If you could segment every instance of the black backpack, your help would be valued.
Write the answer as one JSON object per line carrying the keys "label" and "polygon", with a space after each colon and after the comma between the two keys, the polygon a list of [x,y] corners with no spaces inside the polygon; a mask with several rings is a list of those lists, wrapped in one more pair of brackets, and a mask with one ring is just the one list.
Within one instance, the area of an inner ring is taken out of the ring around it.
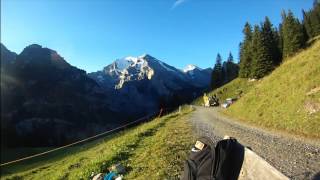
{"label": "black backpack", "polygon": [[181,180],[234,180],[238,179],[242,164],[244,156],[244,147],[233,138],[227,139],[222,140],[218,142],[216,146],[214,146],[214,142],[210,138],[206,137],[201,137],[196,143],[192,149],[188,159],[186,160],[183,174],[182,175]]}

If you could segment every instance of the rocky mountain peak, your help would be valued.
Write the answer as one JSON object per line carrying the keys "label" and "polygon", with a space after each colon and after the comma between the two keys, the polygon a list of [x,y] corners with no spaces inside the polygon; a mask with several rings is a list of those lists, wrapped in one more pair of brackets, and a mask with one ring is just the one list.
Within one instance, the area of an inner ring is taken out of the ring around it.
{"label": "rocky mountain peak", "polygon": [[8,50],[2,43],[0,43],[1,47],[1,65],[5,65],[9,63],[12,63],[16,58],[17,54]]}
{"label": "rocky mountain peak", "polygon": [[28,46],[24,49],[40,49],[43,47],[41,45],[37,44],[32,44]]}
{"label": "rocky mountain peak", "polygon": [[183,72],[188,73],[186,72],[192,71],[196,69],[199,70],[203,70],[195,65],[190,64],[186,66],[183,70]]}
{"label": "rocky mountain peak", "polygon": [[41,45],[36,44],[32,44],[24,48],[24,49],[18,57],[20,65],[21,64],[28,64],[46,66],[54,66],[58,68],[62,68],[62,69],[70,67],[70,64],[69,64],[65,61],[63,57],[62,57],[54,50],[47,48],[41,46]]}

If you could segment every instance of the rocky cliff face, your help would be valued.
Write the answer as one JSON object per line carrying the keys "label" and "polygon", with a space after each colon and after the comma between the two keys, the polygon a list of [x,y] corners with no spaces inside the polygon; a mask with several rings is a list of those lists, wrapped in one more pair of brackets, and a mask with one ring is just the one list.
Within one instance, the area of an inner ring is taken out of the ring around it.
{"label": "rocky cliff face", "polygon": [[110,103],[107,96],[97,83],[86,75],[86,72],[70,65],[56,52],[50,49],[42,47],[38,45],[31,45],[27,47],[18,55],[10,52],[1,44],[1,126],[1,133],[4,138],[2,142],[8,145],[29,145],[40,146],[57,145],[72,141],[98,132],[104,130],[121,123],[119,120],[121,119],[120,113],[110,110]]}

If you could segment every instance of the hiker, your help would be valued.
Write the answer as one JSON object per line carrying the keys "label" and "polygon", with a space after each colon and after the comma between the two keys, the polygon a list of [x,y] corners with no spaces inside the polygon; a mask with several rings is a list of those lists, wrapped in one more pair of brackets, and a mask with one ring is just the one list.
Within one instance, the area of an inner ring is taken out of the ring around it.
{"label": "hiker", "polygon": [[209,98],[205,92],[203,96],[204,105],[205,107],[209,107],[210,105],[210,103]]}

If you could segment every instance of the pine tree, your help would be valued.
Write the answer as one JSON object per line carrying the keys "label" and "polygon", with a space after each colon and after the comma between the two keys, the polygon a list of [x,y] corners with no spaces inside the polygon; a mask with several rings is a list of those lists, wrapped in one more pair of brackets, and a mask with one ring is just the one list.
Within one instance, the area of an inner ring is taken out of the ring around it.
{"label": "pine tree", "polygon": [[310,17],[309,13],[308,13],[303,10],[302,9],[303,19],[302,23],[304,27],[306,32],[307,32],[308,37],[310,38],[314,37],[314,33],[311,25],[310,19],[309,15]]}
{"label": "pine tree", "polygon": [[216,58],[216,62],[211,75],[211,89],[213,90],[221,86],[223,82],[221,81],[223,81],[222,76],[222,59],[219,53],[218,53]]}
{"label": "pine tree", "polygon": [[313,9],[309,12],[309,19],[311,27],[313,34],[312,34],[313,36],[311,37],[315,37],[319,35],[320,35],[320,2],[314,1]]}
{"label": "pine tree", "polygon": [[274,51],[276,58],[274,61],[274,65],[279,65],[282,61],[282,42],[280,28],[279,31],[275,28],[273,29],[274,41],[275,41],[274,48],[275,48]]}
{"label": "pine tree", "polygon": [[268,36],[264,35],[263,30],[260,29],[258,25],[255,25],[252,38],[253,56],[251,75],[252,78],[261,78],[263,77],[273,70],[273,62],[272,55],[270,52],[269,41]]}
{"label": "pine tree", "polygon": [[303,26],[307,34],[309,39],[313,39],[312,38],[317,36],[320,35],[320,1],[314,1],[313,6],[313,7],[310,11],[306,12],[304,10],[302,11],[303,15],[303,22],[302,20]]}
{"label": "pine tree", "polygon": [[241,41],[239,44],[239,53],[238,51],[239,55],[238,53],[239,64],[240,63],[240,59],[242,56],[243,51],[242,53],[243,50],[242,49],[243,44]]}
{"label": "pine tree", "polygon": [[217,69],[221,70],[222,66],[222,58],[220,54],[218,52],[216,59],[216,64],[215,65]]}
{"label": "pine tree", "polygon": [[252,54],[251,44],[252,38],[252,32],[251,25],[247,22],[245,25],[243,32],[244,34],[244,39],[240,46],[240,53],[239,51],[240,57],[240,67],[239,76],[243,78],[247,78],[249,77],[251,72],[249,71],[251,70]]}
{"label": "pine tree", "polygon": [[278,33],[276,29],[272,27],[272,25],[268,17],[265,17],[265,20],[262,25],[261,32],[263,34],[261,34],[264,39],[263,45],[267,48],[266,52],[270,55],[273,62],[273,65],[277,65],[280,64],[281,57],[280,56],[280,51],[278,47]]}
{"label": "pine tree", "polygon": [[233,56],[231,52],[230,52],[228,57],[227,62],[224,62],[222,67],[223,75],[222,80],[223,78],[223,83],[225,83],[229,82],[234,79],[238,77],[239,69],[239,65],[233,62],[234,60],[233,61]]}
{"label": "pine tree", "polygon": [[282,52],[283,54],[283,34],[282,29],[282,25],[280,22],[278,29],[279,29],[278,36],[278,45],[277,45],[279,49],[279,53],[280,53],[279,55],[282,62],[283,56]]}
{"label": "pine tree", "polygon": [[233,60],[234,62],[233,57],[231,52],[229,52],[229,56],[228,57],[227,62],[233,62]]}
{"label": "pine tree", "polygon": [[301,28],[302,28],[303,40],[304,44],[308,41],[309,37],[306,29],[304,25],[302,23]]}
{"label": "pine tree", "polygon": [[300,23],[298,19],[294,17],[292,12],[290,10],[287,15],[284,11],[282,17],[282,25],[283,53],[283,57],[287,57],[295,53],[301,48],[303,47],[305,42],[302,25]]}

